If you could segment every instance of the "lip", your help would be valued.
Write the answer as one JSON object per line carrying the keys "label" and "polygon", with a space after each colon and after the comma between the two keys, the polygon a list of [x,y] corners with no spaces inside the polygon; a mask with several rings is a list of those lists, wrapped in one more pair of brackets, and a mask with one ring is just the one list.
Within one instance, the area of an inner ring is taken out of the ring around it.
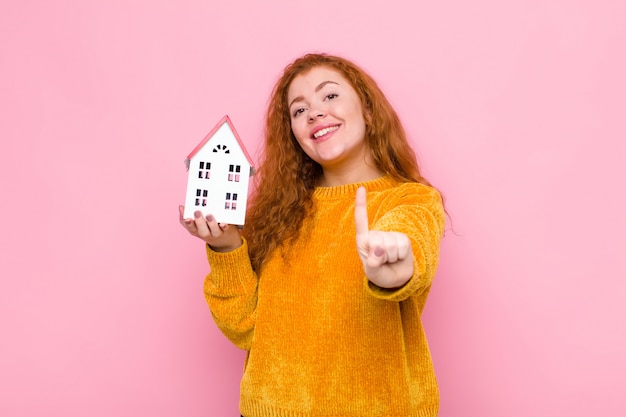
{"label": "lip", "polygon": [[310,139],[313,140],[318,141],[323,139],[334,133],[337,129],[334,130],[318,138],[315,138],[315,134],[320,131],[324,129],[336,127],[338,128],[342,125],[339,123],[334,123],[330,124],[326,124],[315,127],[311,132]]}

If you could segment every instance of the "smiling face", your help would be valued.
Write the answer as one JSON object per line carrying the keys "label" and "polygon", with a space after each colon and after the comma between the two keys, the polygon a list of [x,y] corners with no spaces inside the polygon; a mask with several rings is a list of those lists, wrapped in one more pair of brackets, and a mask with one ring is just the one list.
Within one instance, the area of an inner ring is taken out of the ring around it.
{"label": "smiling face", "polygon": [[365,138],[366,126],[360,98],[350,83],[340,72],[327,67],[319,66],[295,77],[289,86],[287,96],[291,121],[291,129],[300,146],[309,157],[321,165],[326,179],[330,176],[343,176],[344,181],[355,182],[367,180],[372,177],[369,150]]}

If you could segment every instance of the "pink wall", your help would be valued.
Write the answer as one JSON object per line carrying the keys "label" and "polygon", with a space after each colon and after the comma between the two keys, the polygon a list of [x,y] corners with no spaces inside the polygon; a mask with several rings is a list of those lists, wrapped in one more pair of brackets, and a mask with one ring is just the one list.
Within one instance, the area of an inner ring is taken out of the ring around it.
{"label": "pink wall", "polygon": [[619,393],[626,384],[626,255],[625,189],[626,121],[626,3],[619,0],[428,1],[377,2],[321,0],[317,2],[158,1],[138,0],[118,2],[65,0],[50,2],[23,0],[0,5],[0,116],[2,200],[0,228],[0,416],[235,416],[243,354],[229,344],[214,327],[201,292],[206,267],[201,244],[188,236],[177,223],[177,205],[183,200],[186,179],[183,158],[226,112],[251,150],[257,151],[268,92],[284,64],[306,51],[320,50],[343,54],[361,64],[380,82],[403,119],[428,177],[444,191],[454,227],[444,238],[441,269],[424,315],[442,391],[441,417],[626,416],[626,398]]}

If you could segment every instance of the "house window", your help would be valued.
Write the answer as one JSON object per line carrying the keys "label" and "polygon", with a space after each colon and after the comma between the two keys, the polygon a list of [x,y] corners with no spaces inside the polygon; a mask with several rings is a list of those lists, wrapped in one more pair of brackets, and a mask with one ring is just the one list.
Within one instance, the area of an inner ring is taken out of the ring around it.
{"label": "house window", "polygon": [[205,179],[210,179],[211,162],[205,162],[201,161],[199,163],[198,178]]}
{"label": "house window", "polygon": [[236,210],[237,206],[237,193],[226,193],[225,209],[228,210]]}
{"label": "house window", "polygon": [[231,153],[230,152],[226,145],[224,145],[218,144],[213,150],[214,153],[223,152],[227,154]]}
{"label": "house window", "polygon": [[240,177],[241,165],[229,165],[229,168],[228,181],[240,182]]}
{"label": "house window", "polygon": [[208,190],[204,189],[196,189],[196,193],[195,206],[201,206],[203,207],[207,205]]}

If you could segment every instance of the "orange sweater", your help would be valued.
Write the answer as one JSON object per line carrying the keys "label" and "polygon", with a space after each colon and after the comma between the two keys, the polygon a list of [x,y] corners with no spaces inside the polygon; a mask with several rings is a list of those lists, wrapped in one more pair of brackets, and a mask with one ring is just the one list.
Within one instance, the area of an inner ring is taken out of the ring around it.
{"label": "orange sweater", "polygon": [[[265,263],[259,276],[251,269],[245,239],[243,246],[232,252],[218,253],[206,248],[211,270],[205,281],[205,295],[215,321],[223,333],[237,346],[248,351],[241,387],[240,410],[245,417],[401,417],[425,417],[438,415],[439,394],[430,353],[421,321],[421,314],[438,264],[439,246],[444,226],[443,208],[439,194],[435,189],[416,183],[399,183],[387,176],[369,182],[316,189],[313,196],[315,212],[304,221],[298,241],[286,248],[286,258],[277,251]],[[376,287],[366,279],[356,250],[354,217],[354,203],[357,189],[361,184],[367,188],[367,205],[371,229],[403,232],[410,237],[415,258],[415,274],[405,286],[393,291]]]}

